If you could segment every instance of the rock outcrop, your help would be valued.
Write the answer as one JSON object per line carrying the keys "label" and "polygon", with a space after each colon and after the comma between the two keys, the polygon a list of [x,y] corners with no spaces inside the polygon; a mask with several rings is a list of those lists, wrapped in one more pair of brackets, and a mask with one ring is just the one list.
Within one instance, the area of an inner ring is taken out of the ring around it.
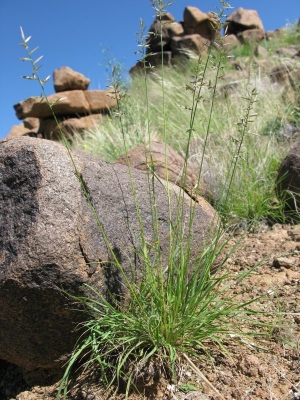
{"label": "rock outcrop", "polygon": [[[147,56],[145,60],[146,66],[157,65],[161,65],[163,59],[164,65],[170,66],[174,64],[179,56],[188,56],[189,52],[193,52],[197,54],[206,53],[208,45],[216,42],[221,36],[220,27],[215,15],[211,12],[205,13],[196,7],[189,6],[184,9],[183,18],[182,22],[176,22],[174,18],[170,13],[166,13],[161,16],[156,18],[149,30],[147,44]],[[226,36],[222,40],[226,44],[225,49],[230,50],[243,42],[258,42],[265,37],[264,27],[261,20],[258,15],[257,11],[244,9],[240,7],[227,18]],[[144,62],[139,61],[130,70],[131,75],[138,72],[144,67]]]}
{"label": "rock outcrop", "polygon": [[[74,310],[79,306],[60,289],[74,295],[82,295],[87,293],[83,284],[88,283],[105,295],[124,293],[123,278],[113,261],[113,257],[84,195],[66,148],[55,142],[26,137],[1,141],[0,148],[0,319],[0,358],[30,371],[38,369],[55,369],[63,364],[74,346],[78,333],[73,332],[75,325],[87,316]],[[113,251],[129,278],[141,276],[142,262],[138,253],[141,233],[136,208],[137,201],[146,239],[150,247],[154,240],[148,181],[144,172],[132,169],[130,176],[127,166],[107,163],[80,152],[72,152],[76,165]],[[175,213],[178,200],[175,187],[170,183],[170,212],[164,184],[156,181],[154,187],[156,198],[161,254],[168,255],[170,213],[176,230]],[[208,241],[215,216],[215,210],[203,200],[201,204],[196,203],[191,246],[191,259],[197,257],[205,241]],[[189,226],[191,198],[186,197],[180,226]],[[132,190],[133,182],[136,194],[135,199]]]}
{"label": "rock outcrop", "polygon": [[[29,118],[35,118],[35,122],[32,126],[32,129],[28,128],[25,123],[13,127],[7,137],[9,138],[25,135],[33,135],[42,138],[56,140],[61,139],[60,128],[67,137],[71,138],[74,131],[79,132],[92,128],[101,121],[102,115],[107,113],[111,109],[115,107],[117,103],[113,92],[109,90],[87,90],[90,80],[80,73],[74,71],[68,67],[62,67],[54,71],[53,75],[54,79],[54,86],[57,93],[50,95],[47,102],[45,98],[33,97],[22,101],[14,106],[18,118],[25,121]],[[52,115],[52,110],[55,114],[58,119],[59,124],[57,125]],[[48,102],[53,105],[51,110],[49,106]]]}
{"label": "rock outcrop", "polygon": [[[150,27],[148,35],[146,65],[160,65],[163,58],[165,65],[172,65],[173,60],[189,51],[198,54],[206,52],[208,44],[213,42],[215,38],[221,35],[217,21],[212,13],[205,13],[201,11],[196,7],[187,6],[184,11],[183,21],[177,23],[171,13],[164,13],[161,17],[157,17]],[[143,68],[144,63],[140,61],[130,70],[131,74],[138,72]]]}

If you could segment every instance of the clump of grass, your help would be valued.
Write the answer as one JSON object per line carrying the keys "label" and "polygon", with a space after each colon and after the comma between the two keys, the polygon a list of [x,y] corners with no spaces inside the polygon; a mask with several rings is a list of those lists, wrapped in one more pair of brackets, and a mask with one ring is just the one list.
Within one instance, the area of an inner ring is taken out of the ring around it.
{"label": "clump of grass", "polygon": [[[220,262],[219,258],[225,244],[220,223],[213,238],[207,242],[203,251],[196,259],[191,260],[191,243],[196,203],[191,203],[189,227],[183,224],[184,191],[180,191],[174,224],[169,219],[169,255],[161,255],[161,239],[159,235],[155,193],[153,183],[156,178],[150,154],[148,179],[155,240],[150,250],[143,228],[137,201],[136,211],[140,224],[140,246],[136,251],[142,262],[142,280],[129,280],[108,241],[107,245],[112,254],[114,263],[123,276],[126,287],[126,296],[122,298],[111,295],[108,299],[90,287],[94,298],[74,298],[86,307],[88,315],[87,322],[80,328],[81,335],[67,365],[57,396],[66,398],[72,369],[80,361],[86,369],[96,367],[100,370],[101,383],[108,386],[125,384],[127,397],[131,388],[137,385],[141,376],[151,375],[150,362],[154,362],[163,368],[169,379],[176,384],[178,367],[183,360],[193,366],[190,357],[209,356],[211,344],[216,345],[227,354],[224,341],[234,337],[259,335],[253,330],[245,328],[256,324],[255,317],[259,312],[254,310],[251,305],[256,299],[243,302],[237,301],[228,283],[231,278],[240,283],[252,270],[233,277],[226,269],[227,254]],[[232,212],[242,214],[228,205],[239,201],[233,188],[240,186],[244,195],[250,181],[256,178],[252,147],[252,135],[249,130],[255,116],[254,105],[257,99],[257,90],[247,88],[243,112],[235,119],[236,114],[228,116],[231,105],[225,101],[218,103],[218,86],[222,75],[223,53],[214,54],[212,46],[208,46],[208,54],[192,65],[193,76],[183,85],[183,78],[178,69],[166,78],[164,67],[158,72],[153,71],[150,78],[145,70],[143,76],[133,81],[132,88],[139,88],[143,82],[145,90],[134,89],[129,97],[117,78],[111,81],[119,107],[100,128],[107,133],[94,145],[96,132],[88,133],[82,142],[84,148],[104,154],[109,153],[106,159],[113,159],[139,141],[150,142],[154,131],[165,141],[172,139],[174,146],[185,153],[184,174],[188,165],[192,140],[201,138],[203,144],[202,153],[199,158],[199,181],[205,153],[209,146],[211,131],[229,131],[229,139],[226,150],[230,156],[224,172],[225,182],[219,189],[219,210],[228,216]],[[256,187],[252,185],[247,193],[249,201],[253,203],[253,190],[256,198],[266,182],[258,182]],[[247,204],[246,218],[251,220],[267,212],[254,210]],[[160,18],[166,5],[159,1],[152,1],[154,8]],[[221,0],[220,21],[229,5]],[[102,234],[107,239],[98,216],[94,214]],[[28,40],[22,34],[24,46],[32,59],[27,44]],[[93,211],[93,205],[83,184],[82,187]],[[41,84],[36,67],[33,61],[35,76]],[[220,159],[227,158],[221,148]],[[167,183],[168,198],[171,202],[170,190]],[[141,96],[136,100],[134,95],[140,92]],[[217,260],[218,271],[213,275]],[[241,208],[241,200],[235,209]],[[187,240],[182,240],[187,231]],[[120,132],[118,139],[114,134]],[[263,163],[268,166],[269,159]]]}
{"label": "clump of grass", "polygon": [[85,368],[100,368],[102,384],[109,386],[113,384],[121,385],[125,383],[127,396],[131,385],[138,384],[141,375],[146,380],[154,377],[149,368],[154,359],[157,366],[165,370],[167,379],[176,384],[179,367],[184,361],[184,356],[209,357],[209,347],[216,344],[226,354],[226,349],[222,342],[231,335],[250,337],[254,334],[244,332],[244,326],[255,324],[254,316],[260,313],[251,309],[251,304],[256,301],[237,302],[235,296],[226,284],[227,280],[234,277],[224,270],[213,277],[211,275],[211,268],[218,254],[214,243],[206,249],[192,267],[181,248],[176,249],[177,256],[170,260],[167,267],[162,271],[162,265],[152,264],[145,268],[142,284],[132,285],[129,298],[112,304],[99,293],[95,292],[96,300],[91,298],[76,298],[88,308],[91,319],[84,324],[82,336],[72,355],[62,382],[61,389],[66,397],[70,370],[78,360],[82,360]]}

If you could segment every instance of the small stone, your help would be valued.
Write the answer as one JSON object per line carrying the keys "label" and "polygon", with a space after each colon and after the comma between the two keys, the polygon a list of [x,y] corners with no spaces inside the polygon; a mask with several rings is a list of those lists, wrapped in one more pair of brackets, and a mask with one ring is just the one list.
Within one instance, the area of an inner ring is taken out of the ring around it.
{"label": "small stone", "polygon": [[296,226],[292,226],[289,232],[289,236],[295,241],[299,242],[300,240],[300,225],[294,225]]}
{"label": "small stone", "polygon": [[280,258],[275,258],[273,261],[273,265],[271,265],[275,268],[285,267],[286,268],[291,268],[294,264],[294,260],[289,258],[283,257],[278,257]]}

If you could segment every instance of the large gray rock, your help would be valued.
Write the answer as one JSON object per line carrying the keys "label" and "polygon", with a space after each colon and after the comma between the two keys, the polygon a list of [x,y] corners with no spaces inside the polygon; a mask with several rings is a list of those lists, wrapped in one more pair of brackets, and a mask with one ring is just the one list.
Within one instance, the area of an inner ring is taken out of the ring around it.
{"label": "large gray rock", "polygon": [[[56,142],[25,137],[2,141],[0,145],[0,342],[0,358],[29,370],[54,369],[62,365],[71,351],[77,338],[73,330],[76,324],[85,318],[84,314],[75,312],[76,304],[59,289],[63,289],[78,296],[87,292],[82,283],[88,283],[107,296],[109,292],[123,294],[122,277],[112,261],[113,257],[101,233],[81,188],[66,148]],[[141,277],[141,261],[136,251],[139,247],[141,235],[131,183],[133,182],[147,243],[151,246],[155,240],[152,225],[148,180],[143,172],[132,169],[130,178],[127,166],[106,163],[83,153],[73,152],[74,160],[116,257],[121,262],[128,277]],[[196,204],[192,244],[191,258],[198,256],[205,241],[209,239],[215,213],[211,206]],[[157,182],[155,186],[156,201],[159,220],[159,231],[162,255],[168,255],[169,235],[169,216],[168,201],[164,184]],[[181,224],[189,225],[191,199],[187,195]],[[171,215],[175,218],[177,195],[174,188],[171,192]]]}

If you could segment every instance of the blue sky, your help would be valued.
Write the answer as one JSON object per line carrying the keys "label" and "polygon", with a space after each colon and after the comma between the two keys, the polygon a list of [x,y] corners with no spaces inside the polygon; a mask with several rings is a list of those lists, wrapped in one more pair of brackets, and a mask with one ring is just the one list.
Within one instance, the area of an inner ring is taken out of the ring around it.
{"label": "blue sky", "polygon": [[[90,78],[91,82],[89,89],[106,89],[107,79],[103,49],[111,50],[108,54],[123,64],[128,71],[134,64],[139,57],[133,53],[137,50],[137,37],[135,33],[139,30],[139,22],[141,17],[148,29],[151,24],[155,14],[149,0],[53,0],[49,1],[41,0],[0,0],[0,49],[1,53],[0,74],[0,85],[1,89],[0,104],[0,138],[6,137],[12,125],[22,122],[16,118],[13,105],[31,96],[40,95],[40,89],[36,82],[21,79],[21,75],[31,75],[31,70],[28,63],[20,61],[20,57],[26,56],[23,48],[18,45],[21,41],[20,32],[20,26],[22,26],[26,36],[32,36],[30,43],[31,49],[39,45],[36,56],[44,55],[40,72],[42,78],[52,74],[54,69],[64,66],[68,66]],[[282,27],[291,22],[295,22],[300,16],[300,0],[232,0],[228,2],[235,8],[241,7],[257,10],[263,22],[266,31]],[[177,21],[181,21],[185,6],[197,6],[202,12],[215,11],[220,5],[219,0],[173,0],[173,4],[167,8]],[[46,85],[47,94],[54,93],[52,78]]]}

